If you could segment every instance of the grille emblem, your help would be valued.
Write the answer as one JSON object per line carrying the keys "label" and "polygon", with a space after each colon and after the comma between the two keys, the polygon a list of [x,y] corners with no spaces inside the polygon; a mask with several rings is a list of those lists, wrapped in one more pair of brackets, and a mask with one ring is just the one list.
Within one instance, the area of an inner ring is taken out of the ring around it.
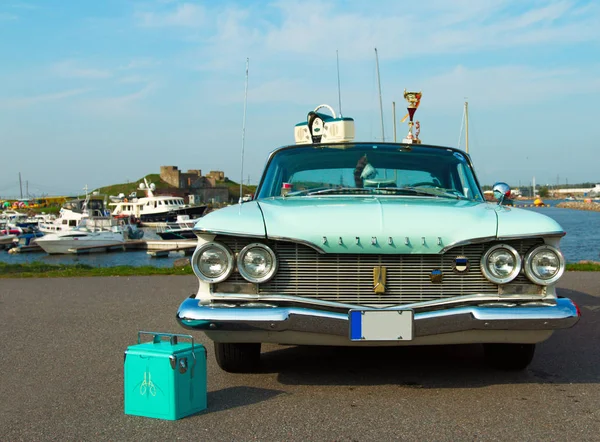
{"label": "grille emblem", "polygon": [[376,294],[381,294],[385,293],[386,287],[386,267],[382,266],[378,266],[373,268],[373,282],[374,286],[373,289]]}
{"label": "grille emblem", "polygon": [[443,273],[441,269],[435,269],[431,271],[430,275],[430,279],[432,283],[437,284],[441,284],[443,279]]}
{"label": "grille emblem", "polygon": [[453,271],[456,273],[461,274],[466,273],[470,270],[470,265],[469,261],[467,257],[462,255],[459,255],[454,259],[453,264]]}

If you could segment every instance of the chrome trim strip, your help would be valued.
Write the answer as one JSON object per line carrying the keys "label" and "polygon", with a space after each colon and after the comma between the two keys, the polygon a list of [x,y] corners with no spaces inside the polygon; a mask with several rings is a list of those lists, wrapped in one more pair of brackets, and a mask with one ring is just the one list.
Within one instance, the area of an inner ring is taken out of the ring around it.
{"label": "chrome trim strip", "polygon": [[412,309],[414,310],[450,306],[468,303],[501,302],[509,301],[514,302],[542,301],[549,302],[554,302],[555,298],[547,296],[521,294],[507,295],[477,294],[467,295],[408,304],[404,304],[398,307],[368,307],[355,304],[351,304],[328,301],[316,299],[285,295],[272,295],[221,293],[211,293],[214,300],[230,302],[244,302],[260,300],[260,302],[275,303],[281,302],[307,305],[316,308],[320,307],[338,309],[354,309],[358,308],[371,309],[387,309],[391,308]]}
{"label": "chrome trim strip", "polygon": [[326,252],[322,249],[316,245],[308,241],[297,239],[279,236],[272,236],[267,234],[267,238],[266,239],[277,241],[283,241],[295,243],[304,245],[309,247],[321,254],[326,254]]}
{"label": "chrome trim strip", "polygon": [[521,234],[498,237],[497,240],[503,241],[508,240],[522,239],[526,238],[528,239],[533,238],[556,237],[562,237],[566,235],[566,231],[557,231],[553,232],[544,233],[528,234]]}
{"label": "chrome trim strip", "polygon": [[497,240],[497,236],[486,236],[488,237],[473,238],[466,240],[456,241],[444,247],[440,250],[439,254],[443,254],[450,249],[455,247],[469,245],[474,244],[478,244]]}
{"label": "chrome trim strip", "polygon": [[[268,331],[272,332],[289,331],[316,333],[327,335],[348,336],[349,321],[347,312],[340,313],[293,307],[280,307],[266,308],[257,306],[217,307],[200,305],[200,300],[193,298],[189,298],[181,304],[177,314],[177,320],[183,327],[198,330],[237,332]],[[559,298],[555,306],[503,307],[482,307],[472,306],[418,313],[414,313],[414,323],[415,337],[474,330],[550,330],[568,328],[576,324],[579,318],[576,306],[568,298]],[[404,310],[407,308],[397,308],[394,310]]]}
{"label": "chrome trim strip", "polygon": [[209,234],[218,235],[231,236],[242,237],[257,238],[266,239],[266,235],[258,235],[250,234],[243,232],[235,232],[218,230],[212,229],[198,228],[194,228],[193,231],[197,234]]}

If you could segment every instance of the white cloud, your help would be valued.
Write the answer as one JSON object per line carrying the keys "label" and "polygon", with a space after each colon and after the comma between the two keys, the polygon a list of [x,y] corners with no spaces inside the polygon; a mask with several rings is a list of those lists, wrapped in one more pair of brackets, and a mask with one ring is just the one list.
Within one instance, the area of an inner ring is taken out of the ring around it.
{"label": "white cloud", "polygon": [[422,79],[421,84],[426,93],[423,98],[432,108],[441,109],[453,108],[466,97],[475,101],[480,108],[493,108],[509,106],[517,107],[536,102],[542,102],[559,98],[567,99],[579,94],[591,94],[600,92],[600,79],[591,73],[587,73],[577,68],[537,69],[529,66],[511,65],[473,69],[458,66],[440,75]]}
{"label": "white cloud", "polygon": [[0,99],[0,108],[18,108],[27,107],[46,102],[56,101],[80,95],[84,94],[90,91],[90,89],[73,89],[54,93],[42,94],[34,96],[3,99]]}
{"label": "white cloud", "polygon": [[130,113],[134,111],[133,106],[140,101],[148,97],[155,90],[157,85],[154,83],[146,83],[145,85],[138,89],[128,93],[121,95],[106,97],[92,99],[82,104],[82,110],[89,112],[113,117],[116,114]]}
{"label": "white cloud", "polygon": [[597,40],[598,15],[579,16],[572,2],[563,1],[541,6],[537,3],[525,8],[513,2],[461,2],[445,5],[444,9],[439,9],[439,2],[420,2],[418,10],[410,9],[399,3],[390,4],[388,8],[373,8],[368,4],[369,11],[354,8],[344,9],[331,3],[323,5],[289,2],[275,3],[281,15],[281,24],[274,24],[264,35],[264,45],[266,49],[281,53],[320,54],[320,48],[340,48],[340,56],[353,59],[371,57],[373,47],[379,47],[383,59],[398,59],[429,54],[463,53],[500,48],[521,47],[526,44],[557,43]]}
{"label": "white cloud", "polygon": [[79,66],[74,60],[67,60],[54,64],[51,68],[54,74],[61,77],[68,78],[98,79],[110,78],[113,74],[108,70],[105,69],[91,68]]}
{"label": "white cloud", "polygon": [[188,3],[183,3],[175,6],[175,8],[169,8],[168,10],[156,11],[139,11],[135,13],[135,18],[138,25],[144,27],[198,27],[204,23],[206,14],[204,8],[198,4]]}
{"label": "white cloud", "polygon": [[[224,65],[223,60],[239,54],[277,57],[281,60],[293,59],[299,55],[309,56],[316,60],[339,49],[340,58],[354,60],[372,59],[374,47],[379,47],[381,60],[396,60],[432,55],[463,54],[510,48],[521,49],[525,47],[546,44],[565,44],[597,41],[597,30],[600,25],[599,7],[593,4],[581,6],[571,1],[560,1],[525,3],[509,0],[478,2],[459,0],[452,2],[431,0],[420,2],[418,8],[407,8],[402,2],[388,1],[375,8],[371,3],[347,2],[281,1],[259,7],[248,3],[244,8],[229,8],[215,7],[202,12],[213,17],[202,29],[204,35],[196,40],[201,44],[201,53],[208,55],[203,64],[203,69],[212,64]],[[169,14],[163,14],[160,23],[164,24]]]}
{"label": "white cloud", "polygon": [[17,15],[9,13],[6,13],[0,12],[0,21],[13,21],[18,20],[19,17]]}
{"label": "white cloud", "polygon": [[125,65],[120,67],[119,69],[124,70],[135,70],[151,68],[160,64],[160,62],[150,57],[144,57],[132,59],[129,63]]}
{"label": "white cloud", "polygon": [[128,75],[130,76],[126,76],[119,78],[118,82],[123,84],[132,83],[146,83],[147,79],[141,76],[137,75]]}
{"label": "white cloud", "polygon": [[15,9],[32,10],[38,9],[40,7],[39,6],[28,3],[20,2],[16,2],[9,5],[8,6]]}

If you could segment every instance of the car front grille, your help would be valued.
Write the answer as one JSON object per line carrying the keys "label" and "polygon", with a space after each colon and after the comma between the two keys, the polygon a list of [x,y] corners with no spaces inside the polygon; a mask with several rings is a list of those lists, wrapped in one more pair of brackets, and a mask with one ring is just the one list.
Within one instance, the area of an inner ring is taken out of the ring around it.
{"label": "car front grille", "polygon": [[[496,243],[475,244],[456,247],[441,255],[382,255],[360,254],[321,254],[306,245],[281,241],[266,242],[273,250],[278,258],[279,268],[273,279],[258,285],[258,294],[281,294],[328,301],[360,305],[396,305],[435,300],[470,294],[498,294],[498,286],[485,278],[481,272],[480,261],[486,250]],[[374,293],[373,269],[377,266],[385,266],[387,271],[386,291],[382,294]],[[254,240],[245,238],[220,236],[214,240],[225,244],[235,253]],[[504,241],[523,255],[532,247],[543,242],[540,238],[516,241]],[[468,272],[461,274],[453,272],[454,259],[461,255],[467,257],[471,266]],[[443,274],[442,283],[433,283],[430,278],[431,271],[437,269],[441,270]],[[232,282],[246,282],[236,270],[227,281]],[[513,283],[532,284],[524,275],[519,275]]]}

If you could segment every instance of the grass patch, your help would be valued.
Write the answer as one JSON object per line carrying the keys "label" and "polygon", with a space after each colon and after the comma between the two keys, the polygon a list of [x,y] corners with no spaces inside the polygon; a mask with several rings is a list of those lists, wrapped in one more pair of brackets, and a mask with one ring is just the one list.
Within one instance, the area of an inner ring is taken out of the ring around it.
{"label": "grass patch", "polygon": [[567,264],[566,270],[569,271],[600,271],[600,263],[590,262],[586,263],[571,263]]}
{"label": "grass patch", "polygon": [[[111,185],[95,189],[102,195],[117,195],[120,193],[124,193],[126,197],[132,192],[136,192],[139,198],[145,196],[145,191],[138,189],[139,184],[144,182],[144,177],[137,180],[127,183]],[[160,174],[150,174],[145,176],[149,183],[154,183],[157,190],[166,189],[178,189],[171,186],[160,178]]]}
{"label": "grass patch", "polygon": [[179,267],[165,267],[143,266],[139,267],[131,266],[98,267],[81,264],[58,265],[35,262],[34,263],[16,264],[0,263],[0,278],[11,278],[68,277],[122,276],[174,275],[188,275],[193,274],[191,266]]}

